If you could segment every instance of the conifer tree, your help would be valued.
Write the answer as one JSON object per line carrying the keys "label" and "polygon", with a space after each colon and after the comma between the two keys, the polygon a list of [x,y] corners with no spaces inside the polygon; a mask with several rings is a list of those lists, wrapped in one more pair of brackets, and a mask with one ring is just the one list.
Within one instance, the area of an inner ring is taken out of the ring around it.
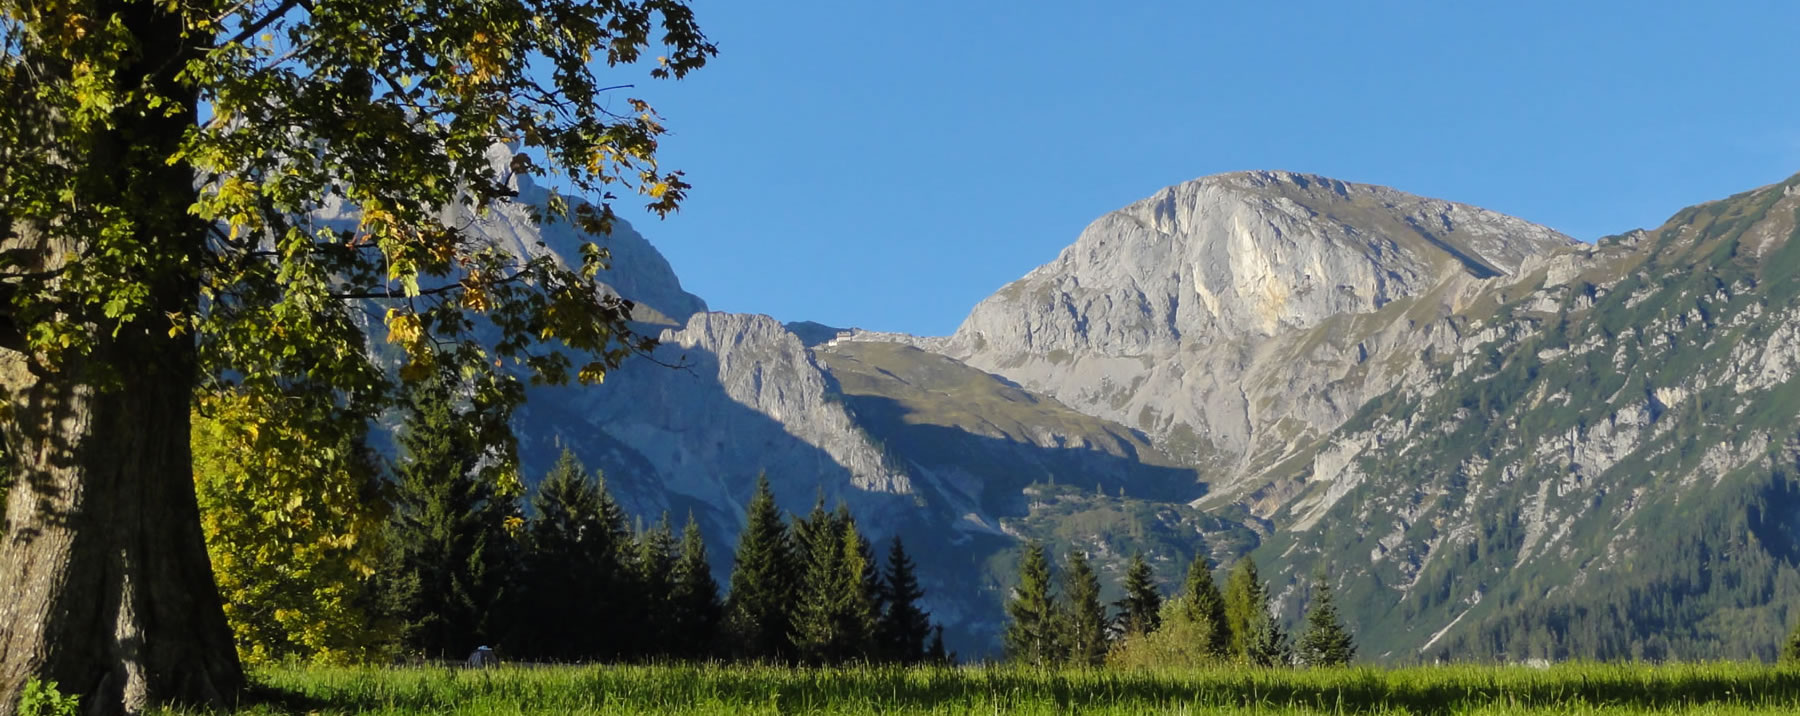
{"label": "conifer tree", "polygon": [[573,661],[598,657],[602,648],[596,641],[614,615],[605,611],[603,599],[610,597],[617,565],[609,531],[602,520],[600,487],[572,453],[566,450],[538,486],[531,502],[534,514],[528,531],[519,604],[520,640],[515,652],[530,658],[557,661]]}
{"label": "conifer tree", "polygon": [[1265,667],[1289,666],[1292,661],[1292,650],[1288,636],[1274,616],[1264,609],[1253,618],[1250,636],[1247,645],[1247,659],[1250,664]]}
{"label": "conifer tree", "polygon": [[1053,590],[1049,564],[1044,545],[1032,540],[1026,544],[1020,561],[1019,581],[1006,606],[1009,622],[1003,637],[1006,654],[1010,661],[1035,666],[1048,666],[1060,662],[1061,654],[1058,624],[1058,608]]}
{"label": "conifer tree", "polygon": [[943,628],[941,624],[932,626],[932,634],[930,642],[925,654],[925,660],[932,664],[943,665],[950,665],[953,659],[946,650],[943,638]]}
{"label": "conifer tree", "polygon": [[789,532],[779,513],[766,475],[759,475],[755,492],[747,508],[746,525],[739,538],[727,601],[728,624],[740,653],[749,658],[782,661],[794,657],[790,635],[794,597],[795,551]]}
{"label": "conifer tree", "polygon": [[905,550],[900,537],[896,535],[892,541],[886,570],[883,580],[885,606],[878,630],[886,658],[907,664],[916,663],[926,657],[926,640],[932,628],[928,614],[918,606],[918,600],[924,596],[915,576],[915,566]]}
{"label": "conifer tree", "polygon": [[1232,570],[1227,580],[1224,594],[1226,618],[1229,631],[1229,653],[1238,658],[1247,658],[1249,637],[1256,614],[1265,609],[1267,602],[1265,588],[1253,559],[1246,554]]}
{"label": "conifer tree", "polygon": [[497,606],[507,594],[508,568],[515,563],[516,548],[507,528],[519,524],[517,499],[499,480],[480,469],[486,443],[479,433],[486,422],[480,405],[457,406],[449,378],[415,384],[408,397],[408,416],[398,439],[402,455],[396,470],[394,510],[385,533],[388,552],[376,581],[379,609],[398,624],[402,648],[438,657],[458,656],[498,636]]}
{"label": "conifer tree", "polygon": [[791,531],[794,536],[799,580],[791,625],[793,644],[798,657],[812,663],[823,663],[831,659],[828,653],[834,642],[837,612],[841,609],[843,557],[842,540],[842,523],[824,509],[824,496],[821,490],[812,509],[805,517],[795,519]]}
{"label": "conifer tree", "polygon": [[1064,623],[1066,646],[1070,663],[1081,666],[1097,666],[1103,662],[1108,646],[1105,611],[1101,599],[1101,587],[1097,576],[1091,567],[1084,552],[1071,549],[1067,559],[1067,610]]}
{"label": "conifer tree", "polygon": [[1211,560],[1202,552],[1195,556],[1189,567],[1184,583],[1180,605],[1202,644],[1198,645],[1204,652],[1214,657],[1223,658],[1230,654],[1230,634],[1225,601],[1213,578]]}
{"label": "conifer tree", "polygon": [[868,555],[868,543],[861,535],[847,510],[841,510],[836,521],[841,525],[841,556],[837,578],[837,603],[833,613],[832,637],[825,654],[829,663],[841,663],[852,659],[868,660],[877,652],[876,630],[879,614],[870,582],[870,575],[876,573]]}
{"label": "conifer tree", "polygon": [[1324,573],[1320,572],[1314,579],[1312,602],[1304,630],[1295,647],[1295,655],[1300,663],[1309,666],[1346,666],[1355,658],[1355,647],[1350,633],[1342,622],[1335,606],[1329,582]]}
{"label": "conifer tree", "polygon": [[690,512],[680,543],[680,556],[675,565],[670,601],[672,635],[670,652],[673,656],[686,659],[702,658],[713,654],[718,645],[719,632],[724,611],[719,595],[718,585],[712,574],[706,547],[698,524]]}
{"label": "conifer tree", "polygon": [[1124,587],[1125,595],[1116,603],[1119,608],[1118,625],[1121,636],[1138,635],[1156,630],[1160,624],[1161,596],[1156,588],[1153,570],[1140,552],[1134,554],[1126,573]]}
{"label": "conifer tree", "polygon": [[674,611],[671,607],[676,573],[676,545],[668,515],[664,513],[656,525],[640,534],[636,547],[635,572],[637,612],[641,617],[643,641],[637,645],[636,652],[642,656],[670,656],[670,646],[675,637]]}

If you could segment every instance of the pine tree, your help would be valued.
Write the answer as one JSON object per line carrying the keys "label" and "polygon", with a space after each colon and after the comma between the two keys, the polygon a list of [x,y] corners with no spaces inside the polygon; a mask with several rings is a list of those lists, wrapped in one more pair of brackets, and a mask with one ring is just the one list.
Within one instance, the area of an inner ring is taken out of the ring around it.
{"label": "pine tree", "polygon": [[878,630],[885,658],[907,664],[916,663],[927,657],[926,640],[932,628],[928,614],[918,606],[918,601],[924,594],[917,581],[913,562],[906,553],[900,537],[894,536],[883,581],[885,607]]}
{"label": "pine tree", "polygon": [[1108,646],[1105,611],[1101,601],[1101,586],[1084,553],[1078,550],[1071,550],[1067,559],[1068,590],[1067,611],[1065,617],[1065,642],[1070,662],[1080,666],[1097,666],[1103,662]]}
{"label": "pine tree", "polygon": [[1347,666],[1355,657],[1355,648],[1351,635],[1339,617],[1328,580],[1323,572],[1314,577],[1314,590],[1312,607],[1308,615],[1305,629],[1295,647],[1295,655],[1300,663],[1309,666]]}
{"label": "pine tree", "polygon": [[642,619],[644,641],[637,646],[636,652],[643,657],[670,657],[675,634],[674,612],[672,608],[676,571],[676,546],[668,515],[664,513],[656,525],[640,534],[636,547],[635,572],[637,610]]}
{"label": "pine tree", "polygon": [[1138,635],[1156,630],[1160,625],[1161,596],[1156,588],[1153,570],[1140,552],[1134,554],[1126,573],[1124,587],[1125,595],[1115,604],[1120,608],[1117,622],[1121,636]]}
{"label": "pine tree", "polygon": [[1780,662],[1787,664],[1800,663],[1800,622],[1790,631],[1782,647],[1780,655]]}
{"label": "pine tree", "polygon": [[1198,645],[1205,653],[1217,658],[1224,658],[1230,654],[1230,634],[1225,601],[1213,578],[1211,560],[1203,552],[1196,555],[1189,567],[1184,583],[1181,600],[1186,617],[1202,644]]}
{"label": "pine tree", "polygon": [[1267,600],[1264,586],[1253,559],[1247,554],[1233,569],[1227,580],[1224,597],[1226,618],[1229,632],[1229,653],[1239,658],[1247,658],[1249,637],[1254,619],[1258,611],[1266,609]]}
{"label": "pine tree", "polygon": [[690,512],[680,544],[680,556],[673,571],[670,602],[672,636],[669,650],[673,656],[686,659],[702,658],[713,654],[717,648],[724,608],[720,600],[718,584],[713,577],[705,544],[697,522]]}
{"label": "pine tree", "polygon": [[1054,596],[1049,564],[1044,546],[1040,542],[1032,541],[1026,544],[1020,563],[1019,582],[1006,605],[1009,622],[1003,637],[1007,658],[1012,661],[1035,666],[1049,666],[1060,661],[1060,647],[1057,620],[1058,607]]}
{"label": "pine tree", "polygon": [[793,621],[791,610],[795,595],[795,550],[787,527],[781,519],[766,475],[759,475],[754,495],[747,507],[746,526],[739,539],[730,580],[730,591],[726,601],[729,626],[741,654],[747,658],[784,661],[794,656],[790,632]]}
{"label": "pine tree", "polygon": [[394,488],[394,510],[384,534],[388,550],[377,578],[378,610],[398,624],[402,648],[438,657],[456,657],[499,636],[498,605],[508,595],[509,567],[516,562],[516,546],[507,528],[519,523],[517,500],[480,469],[485,443],[479,433],[484,421],[479,406],[457,407],[451,393],[452,382],[448,378],[418,383],[408,396],[408,415],[398,438],[401,451]]}

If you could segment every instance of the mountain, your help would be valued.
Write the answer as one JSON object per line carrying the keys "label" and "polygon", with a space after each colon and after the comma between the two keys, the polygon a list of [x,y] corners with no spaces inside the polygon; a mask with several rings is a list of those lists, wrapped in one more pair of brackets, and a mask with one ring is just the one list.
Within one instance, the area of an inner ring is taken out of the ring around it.
{"label": "mountain", "polygon": [[1559,254],[1532,272],[1486,286],[1452,317],[1467,338],[1459,352],[1428,358],[1416,377],[1371,401],[1324,441],[1313,462],[1282,474],[1306,495],[1270,518],[1292,527],[1263,544],[1262,553],[1281,556],[1291,576],[1327,563],[1376,653],[1398,660],[1476,655],[1498,658],[1770,659],[1794,617],[1791,607],[1800,588],[1800,364],[1800,176],[1786,182],[1683,210],[1655,231],[1635,231]]}
{"label": "mountain", "polygon": [[[1146,553],[1167,588],[1197,551],[1224,565],[1252,552],[1273,580],[1281,613],[1297,619],[1312,575],[1325,568],[1368,657],[1398,662],[1453,658],[1770,656],[1800,586],[1800,488],[1790,479],[1800,472],[1800,320],[1796,180],[1682,211],[1664,227],[1584,244],[1535,224],[1469,206],[1304,174],[1247,171],[1184,182],[1094,221],[1062,255],[979,303],[951,337],[920,337],[708,311],[643,238],[625,226],[611,238],[613,290],[639,302],[641,324],[663,344],[593,388],[537,387],[516,419],[527,475],[542,471],[564,446],[598,468],[638,516],[699,517],[723,575],[755,475],[769,475],[782,508],[801,513],[818,497],[847,503],[877,540],[901,535],[918,558],[928,606],[965,656],[992,652],[1021,539],[1087,551],[1108,584],[1134,551]],[[492,215],[487,231],[520,251],[567,251],[574,239],[519,212]]]}

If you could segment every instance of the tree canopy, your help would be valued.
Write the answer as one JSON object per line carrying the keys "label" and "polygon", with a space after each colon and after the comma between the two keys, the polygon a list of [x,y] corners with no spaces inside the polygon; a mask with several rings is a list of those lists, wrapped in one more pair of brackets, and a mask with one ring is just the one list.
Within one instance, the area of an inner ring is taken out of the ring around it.
{"label": "tree canopy", "polygon": [[[618,193],[639,192],[654,213],[674,211],[689,189],[681,174],[656,163],[663,122],[616,74],[679,79],[716,53],[682,0],[166,0],[0,0],[0,388],[8,533],[32,535],[0,548],[0,581],[17,588],[16,605],[0,621],[0,704],[10,704],[29,678],[56,679],[99,710],[138,710],[162,700],[223,704],[243,683],[206,561],[191,477],[188,406],[194,391],[285,397],[286,411],[303,424],[364,422],[390,404],[394,383],[451,373],[463,400],[500,410],[519,403],[526,381],[596,381],[645,342],[628,331],[630,304],[603,290],[596,277],[608,259],[599,243],[586,243],[575,266],[546,255],[519,256],[483,239],[470,219],[513,199],[512,175],[548,175],[593,204],[553,199],[540,215],[606,234]],[[509,436],[489,431],[485,465],[504,478],[516,472]],[[397,375],[368,350],[369,324],[381,325]],[[119,629],[141,634],[145,649],[123,647]],[[503,158],[489,151],[502,142],[518,150]]]}

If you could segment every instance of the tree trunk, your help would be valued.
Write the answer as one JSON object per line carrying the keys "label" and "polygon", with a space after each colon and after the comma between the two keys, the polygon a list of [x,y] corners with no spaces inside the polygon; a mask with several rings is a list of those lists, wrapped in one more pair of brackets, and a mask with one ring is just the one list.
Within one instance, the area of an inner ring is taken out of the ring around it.
{"label": "tree trunk", "polygon": [[[121,106],[109,132],[74,144],[61,130],[59,107],[27,109],[45,151],[77,176],[75,206],[112,206],[127,213],[133,230],[124,245],[148,258],[128,270],[151,291],[137,318],[123,323],[105,320],[96,309],[108,296],[88,296],[61,306],[57,320],[94,327],[99,340],[89,352],[50,363],[29,352],[17,331],[0,337],[0,427],[10,484],[0,491],[0,625],[0,716],[12,716],[26,680],[57,681],[61,692],[80,695],[84,714],[138,713],[157,703],[229,706],[244,684],[205,549],[192,481],[189,414],[198,361],[192,335],[171,336],[167,314],[195,311],[205,227],[186,214],[196,195],[191,167],[166,163],[194,119],[199,96],[173,79],[192,47],[183,46],[181,20],[159,2],[101,2],[100,17],[116,14],[143,43],[120,74],[123,86],[142,81],[186,110],[169,115]],[[92,237],[60,235],[57,219],[13,219],[2,248],[36,256],[36,270],[54,272],[93,249]],[[55,57],[36,57],[44,78],[59,74]],[[0,320],[12,329],[8,302],[0,294]]]}
{"label": "tree trunk", "polygon": [[0,583],[7,598],[0,612],[0,711],[10,715],[26,678],[56,680],[64,692],[81,694],[84,713],[138,713],[154,702],[227,704],[241,687],[242,676],[217,595],[200,528],[192,484],[188,429],[193,363],[191,342],[148,339],[125,336],[87,359],[120,368],[120,385],[106,391],[65,375],[34,376],[17,352],[0,356],[0,377],[13,406],[10,447],[21,466],[7,495],[5,533],[0,544]]}

